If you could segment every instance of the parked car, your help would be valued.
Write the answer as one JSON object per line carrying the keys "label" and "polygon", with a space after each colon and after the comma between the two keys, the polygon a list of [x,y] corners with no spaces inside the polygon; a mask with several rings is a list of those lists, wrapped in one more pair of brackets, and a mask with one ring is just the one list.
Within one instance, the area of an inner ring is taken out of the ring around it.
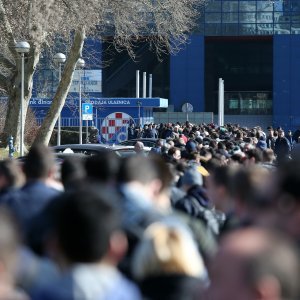
{"label": "parked car", "polygon": [[[144,146],[147,147],[151,147],[151,148],[156,146],[156,144],[159,139],[157,138],[141,138],[137,139],[133,139],[124,141],[118,144],[118,145],[129,146],[133,146],[135,145],[137,141],[143,142]],[[165,140],[162,141],[166,142]]]}

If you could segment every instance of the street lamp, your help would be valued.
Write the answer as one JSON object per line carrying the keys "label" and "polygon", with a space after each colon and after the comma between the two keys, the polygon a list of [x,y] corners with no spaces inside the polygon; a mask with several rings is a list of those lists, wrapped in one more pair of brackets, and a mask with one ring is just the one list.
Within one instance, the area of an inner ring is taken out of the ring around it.
{"label": "street lamp", "polygon": [[[55,63],[58,64],[59,68],[59,84],[61,80],[61,66],[66,60],[66,56],[62,53],[56,53],[53,58]],[[58,124],[57,141],[57,145],[60,145],[61,143],[61,111],[58,118]]]}
{"label": "street lamp", "polygon": [[79,144],[82,144],[82,109],[81,92],[81,69],[84,68],[85,64],[85,61],[81,58],[79,58],[76,65],[77,68],[80,69],[79,74]]}
{"label": "street lamp", "polygon": [[30,48],[30,46],[28,42],[24,41],[20,41],[15,44],[15,50],[20,54],[21,54],[21,99],[20,112],[20,155],[24,157],[24,115],[23,117],[24,111],[24,54],[29,52]]}

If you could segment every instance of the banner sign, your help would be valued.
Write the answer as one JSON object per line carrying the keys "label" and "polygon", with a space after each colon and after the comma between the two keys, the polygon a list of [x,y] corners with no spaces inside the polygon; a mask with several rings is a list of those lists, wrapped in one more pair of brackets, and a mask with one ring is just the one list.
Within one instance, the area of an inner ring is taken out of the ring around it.
{"label": "banner sign", "polygon": [[79,83],[81,78],[81,89],[82,93],[101,93],[102,91],[102,70],[98,69],[100,70],[75,70],[74,73],[72,83],[69,92],[72,93],[78,93],[79,91]]}
{"label": "banner sign", "polygon": [[[96,107],[104,107],[102,108],[111,107],[159,107],[164,108],[168,107],[168,99],[160,98],[88,98],[83,98],[82,101],[90,103]],[[30,106],[35,107],[39,107],[44,106],[49,107],[53,101],[51,99],[41,98],[32,98],[30,101]],[[65,107],[70,105],[75,106],[79,104],[78,98],[66,99]]]}

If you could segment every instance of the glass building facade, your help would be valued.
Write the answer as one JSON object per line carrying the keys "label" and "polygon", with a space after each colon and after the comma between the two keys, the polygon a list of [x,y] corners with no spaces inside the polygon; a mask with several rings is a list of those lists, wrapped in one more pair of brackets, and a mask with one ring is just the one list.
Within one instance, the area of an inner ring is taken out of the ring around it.
{"label": "glass building facade", "polygon": [[234,120],[235,115],[243,115],[246,119],[261,120],[271,120],[274,127],[281,126],[287,129],[300,129],[300,104],[299,97],[300,67],[300,0],[207,0],[202,7],[197,28],[190,38],[190,42],[178,56],[170,57],[170,101],[174,106],[175,111],[180,111],[181,105],[186,102],[190,102],[199,111],[218,113],[218,84],[219,78],[223,78],[225,85],[225,121],[227,116]]}
{"label": "glass building facade", "polygon": [[202,9],[198,32],[206,36],[236,36],[290,34],[300,34],[300,0],[215,0],[211,0],[206,2]]}

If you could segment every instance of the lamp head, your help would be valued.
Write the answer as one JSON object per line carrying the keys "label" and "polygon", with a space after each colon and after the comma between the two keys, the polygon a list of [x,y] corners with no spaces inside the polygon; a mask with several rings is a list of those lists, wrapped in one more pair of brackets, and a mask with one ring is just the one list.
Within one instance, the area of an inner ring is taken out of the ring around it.
{"label": "lamp head", "polygon": [[76,68],[83,68],[85,65],[85,63],[84,59],[80,58],[79,58],[76,64]]}
{"label": "lamp head", "polygon": [[65,54],[61,53],[56,53],[53,58],[56,64],[57,62],[57,64],[64,63],[66,61],[66,57]]}
{"label": "lamp head", "polygon": [[15,45],[15,50],[19,53],[28,53],[30,49],[30,44],[28,42],[24,41],[19,41],[21,42],[17,42]]}

